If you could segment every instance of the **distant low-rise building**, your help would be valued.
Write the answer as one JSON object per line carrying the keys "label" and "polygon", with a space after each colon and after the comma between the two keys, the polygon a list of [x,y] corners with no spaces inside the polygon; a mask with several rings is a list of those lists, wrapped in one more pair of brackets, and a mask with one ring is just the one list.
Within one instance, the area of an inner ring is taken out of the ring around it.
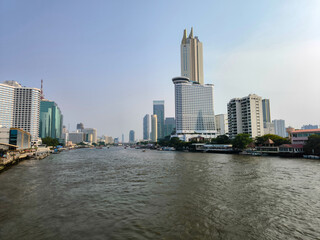
{"label": "distant low-rise building", "polygon": [[21,129],[17,128],[12,128],[10,129],[9,144],[18,146],[17,150],[18,149],[26,149],[31,148],[31,134]]}
{"label": "distant low-rise building", "polygon": [[314,125],[308,124],[309,125],[304,125],[300,128],[303,130],[313,129],[317,129],[320,127],[318,125]]}

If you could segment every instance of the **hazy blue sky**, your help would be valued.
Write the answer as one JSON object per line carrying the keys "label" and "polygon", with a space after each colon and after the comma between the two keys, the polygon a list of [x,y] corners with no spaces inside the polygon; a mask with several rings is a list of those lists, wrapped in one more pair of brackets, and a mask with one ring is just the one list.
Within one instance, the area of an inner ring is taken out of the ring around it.
{"label": "hazy blue sky", "polygon": [[64,124],[74,130],[77,122],[83,122],[86,127],[94,127],[98,129],[98,136],[104,134],[119,138],[123,132],[127,140],[130,129],[136,130],[136,138],[142,138],[142,119],[145,114],[152,114],[152,100],[165,100],[166,116],[174,116],[174,88],[171,78],[180,75],[180,44],[184,28],[194,27],[194,33],[203,42],[204,54],[204,70],[205,82],[215,84],[215,113],[226,113],[227,102],[232,98],[245,96],[253,92],[271,101],[271,119],[286,119],[286,124],[298,128],[307,123],[320,124],[320,1],[313,0],[217,1],[153,1],[149,0],[139,1],[57,0],[53,1],[37,0],[0,0],[0,81],[15,80],[27,86],[40,88],[40,79],[44,78],[45,97],[58,103],[64,115]]}

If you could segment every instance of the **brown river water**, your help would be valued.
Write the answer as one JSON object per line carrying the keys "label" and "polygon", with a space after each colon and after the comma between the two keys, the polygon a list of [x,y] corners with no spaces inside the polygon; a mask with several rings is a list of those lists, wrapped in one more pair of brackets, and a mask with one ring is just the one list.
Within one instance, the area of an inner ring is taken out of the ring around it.
{"label": "brown river water", "polygon": [[320,239],[320,160],[314,160],[201,153],[146,151],[116,147],[108,149],[81,149],[50,156],[40,161],[28,160],[21,163],[0,174],[0,239],[117,239]]}

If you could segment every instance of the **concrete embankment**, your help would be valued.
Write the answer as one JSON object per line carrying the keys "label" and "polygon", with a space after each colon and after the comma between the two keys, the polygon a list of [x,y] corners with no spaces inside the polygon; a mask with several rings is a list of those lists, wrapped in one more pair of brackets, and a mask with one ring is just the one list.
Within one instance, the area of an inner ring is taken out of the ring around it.
{"label": "concrete embankment", "polygon": [[51,154],[51,150],[48,148],[42,148],[44,149],[39,149],[36,151],[9,151],[1,157],[0,158],[0,172],[1,172],[14,165],[19,163],[21,161],[28,159],[35,159],[40,160],[50,155]]}

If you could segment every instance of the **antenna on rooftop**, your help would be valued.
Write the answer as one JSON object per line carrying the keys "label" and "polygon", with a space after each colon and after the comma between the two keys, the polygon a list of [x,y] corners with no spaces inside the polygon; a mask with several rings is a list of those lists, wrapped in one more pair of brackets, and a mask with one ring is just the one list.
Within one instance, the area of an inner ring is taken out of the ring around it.
{"label": "antenna on rooftop", "polygon": [[41,94],[40,99],[43,100],[44,99],[43,88],[43,79],[41,79]]}

